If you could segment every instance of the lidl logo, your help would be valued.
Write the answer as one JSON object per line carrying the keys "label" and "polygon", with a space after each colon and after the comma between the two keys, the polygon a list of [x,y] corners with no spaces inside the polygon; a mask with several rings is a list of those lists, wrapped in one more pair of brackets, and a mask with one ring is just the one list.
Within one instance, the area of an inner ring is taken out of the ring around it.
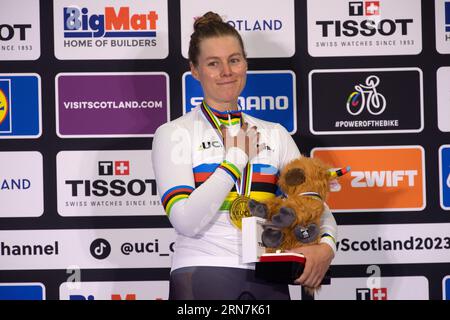
{"label": "lidl logo", "polygon": [[[297,132],[296,115],[297,106],[296,101],[296,81],[295,74],[291,71],[248,71],[246,86],[238,100],[239,108],[249,115],[268,121],[281,123],[291,134]],[[199,82],[192,76],[190,72],[183,74],[183,103],[184,113],[188,112],[193,108],[200,104],[203,98],[203,92]]]}
{"label": "lidl logo", "polygon": [[43,285],[39,283],[22,283],[24,284],[18,283],[0,283],[0,300],[45,300],[45,289]]}
{"label": "lidl logo", "polygon": [[331,193],[328,200],[331,208],[336,212],[343,211],[419,211],[424,209],[426,204],[424,168],[424,149],[420,146],[395,146],[383,147],[354,147],[318,148],[313,149],[311,154],[336,168],[350,166],[350,173],[339,178],[340,189]]}
{"label": "lidl logo", "polygon": [[11,127],[10,104],[10,80],[5,79],[0,81],[0,132],[5,133],[11,133]]}
{"label": "lidl logo", "polygon": [[40,76],[36,74],[0,74],[0,138],[38,138],[41,134],[41,95]]}

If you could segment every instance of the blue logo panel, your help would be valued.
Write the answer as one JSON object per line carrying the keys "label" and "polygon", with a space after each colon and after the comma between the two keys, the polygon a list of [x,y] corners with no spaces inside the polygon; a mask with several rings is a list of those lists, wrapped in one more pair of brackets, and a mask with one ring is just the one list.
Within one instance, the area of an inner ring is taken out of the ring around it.
{"label": "blue logo panel", "polygon": [[41,130],[40,118],[41,114],[40,83],[40,79],[38,75],[4,75],[0,74],[0,138],[36,138],[40,136]]}
{"label": "blue logo panel", "polygon": [[42,285],[35,284],[25,284],[21,285],[15,284],[9,285],[5,285],[1,284],[0,287],[0,300],[45,300],[44,293],[44,289]]}
{"label": "blue logo panel", "polygon": [[450,276],[448,276],[444,279],[443,284],[443,299],[446,300],[450,300]]}
{"label": "blue logo panel", "polygon": [[450,2],[445,2],[445,30],[446,32],[450,32]]}
{"label": "blue logo panel", "polygon": [[443,207],[450,210],[450,146],[444,146],[440,148],[441,170],[441,184],[442,188],[441,193],[442,197],[441,202]]}
{"label": "blue logo panel", "polygon": [[[293,72],[289,71],[266,72],[262,71],[248,71],[246,86],[239,98],[239,103],[240,109],[251,115],[263,120],[280,123],[292,134],[296,132],[296,111],[295,76]],[[186,73],[184,79],[184,113],[188,112],[202,101],[203,92],[199,82],[189,73]]]}

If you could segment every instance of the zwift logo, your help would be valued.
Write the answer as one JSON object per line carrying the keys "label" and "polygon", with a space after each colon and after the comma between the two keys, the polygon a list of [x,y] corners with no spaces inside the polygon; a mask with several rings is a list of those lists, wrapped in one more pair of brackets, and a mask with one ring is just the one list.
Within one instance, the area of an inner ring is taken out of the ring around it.
{"label": "zwift logo", "polygon": [[113,7],[105,7],[104,14],[90,14],[88,8],[70,7],[63,7],[64,35],[65,38],[99,38],[103,37],[108,38],[152,38],[156,37],[156,31],[157,27],[158,15],[156,11],[150,11],[147,13],[142,13],[130,14],[130,7],[121,7],[117,10]]}

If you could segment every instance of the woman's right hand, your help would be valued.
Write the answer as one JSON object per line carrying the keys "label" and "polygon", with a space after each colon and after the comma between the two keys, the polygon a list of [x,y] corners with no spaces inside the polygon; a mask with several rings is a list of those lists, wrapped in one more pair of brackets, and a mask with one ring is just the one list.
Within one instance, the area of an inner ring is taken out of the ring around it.
{"label": "woman's right hand", "polygon": [[248,128],[248,123],[245,121],[235,136],[231,136],[229,131],[227,127],[223,125],[220,128],[222,133],[225,150],[226,153],[230,147],[235,147],[239,148],[247,154],[249,161],[252,159],[264,148],[265,144],[259,145],[260,134],[257,130],[257,127],[255,126]]}

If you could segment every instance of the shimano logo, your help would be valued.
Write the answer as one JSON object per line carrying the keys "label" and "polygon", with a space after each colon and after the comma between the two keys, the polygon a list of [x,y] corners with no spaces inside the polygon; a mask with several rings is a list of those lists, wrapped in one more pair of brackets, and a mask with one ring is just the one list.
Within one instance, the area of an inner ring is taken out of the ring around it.
{"label": "shimano logo", "polygon": [[[238,97],[238,103],[242,111],[243,109],[248,111],[253,110],[287,110],[289,107],[289,98],[286,96],[249,96],[245,97]],[[192,97],[190,100],[191,106],[194,107],[202,102],[203,97]]]}

